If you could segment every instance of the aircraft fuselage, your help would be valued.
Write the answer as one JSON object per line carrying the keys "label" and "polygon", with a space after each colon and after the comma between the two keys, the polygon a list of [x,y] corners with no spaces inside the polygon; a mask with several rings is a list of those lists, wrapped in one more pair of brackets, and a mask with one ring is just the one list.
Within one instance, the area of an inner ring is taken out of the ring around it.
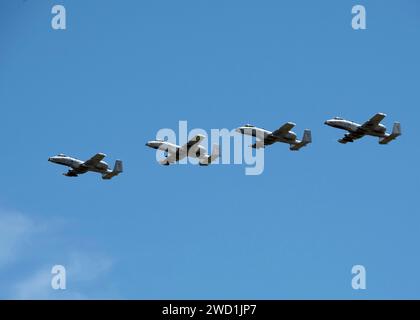
{"label": "aircraft fuselage", "polygon": [[104,174],[109,173],[112,171],[108,169],[108,164],[104,161],[100,161],[97,165],[93,166],[88,166],[84,164],[84,161],[72,157],[66,156],[53,156],[48,159],[48,161],[69,167],[79,173],[84,173],[88,171],[96,172],[99,173]]}
{"label": "aircraft fuselage", "polygon": [[386,128],[384,125],[380,124],[378,126],[371,128],[367,129],[363,128],[360,124],[347,120],[336,119],[326,120],[325,124],[331,127],[337,128],[340,129],[345,130],[351,133],[364,133],[362,134],[378,137],[386,137]]}
{"label": "aircraft fuselage", "polygon": [[290,131],[287,133],[283,135],[279,136],[275,135],[270,131],[261,128],[255,127],[241,127],[236,130],[240,133],[248,135],[259,138],[265,141],[281,142],[291,144],[296,144],[301,142],[297,140],[297,136],[294,132]]}

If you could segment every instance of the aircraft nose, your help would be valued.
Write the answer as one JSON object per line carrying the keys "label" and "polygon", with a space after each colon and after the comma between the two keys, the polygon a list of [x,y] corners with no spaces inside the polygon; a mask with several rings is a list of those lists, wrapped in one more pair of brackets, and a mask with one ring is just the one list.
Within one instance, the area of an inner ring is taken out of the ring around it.
{"label": "aircraft nose", "polygon": [[328,120],[324,122],[325,125],[329,125],[329,120]]}

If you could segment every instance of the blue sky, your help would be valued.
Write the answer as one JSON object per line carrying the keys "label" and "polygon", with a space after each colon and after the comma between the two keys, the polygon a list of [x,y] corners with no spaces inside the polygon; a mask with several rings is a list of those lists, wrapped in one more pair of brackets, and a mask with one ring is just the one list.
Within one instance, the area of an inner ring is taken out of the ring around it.
{"label": "blue sky", "polygon": [[[96,298],[159,299],[244,298],[252,299],[325,298],[342,299],[420,298],[420,258],[418,254],[420,223],[418,203],[420,153],[418,145],[420,50],[420,5],[417,0],[391,1],[235,1],[32,1],[5,0],[0,3],[0,136],[2,172],[0,178],[0,298]],[[190,128],[234,128],[249,122],[273,131],[288,120],[296,123],[299,137],[305,128],[312,128],[313,144],[297,153],[290,153],[286,145],[274,144],[265,153],[265,172],[259,176],[245,176],[245,165],[181,166],[160,167],[155,161],[154,151],[143,146],[162,128],[177,129],[179,120],[187,120]],[[390,128],[394,120],[402,122],[403,136],[386,147],[369,137],[346,146],[335,142],[344,133],[324,126],[324,120],[339,115],[362,123],[377,112],[388,113],[384,123]],[[66,169],[47,162],[48,157],[61,152],[85,159],[98,152],[106,152],[109,164],[123,158],[126,172],[110,181],[102,181],[97,174],[87,174],[73,180],[60,175]],[[365,4],[367,12],[367,31],[355,31],[350,27],[352,5]],[[52,291],[50,269],[57,263],[67,268],[67,291]],[[67,8],[67,31],[51,30],[51,7],[62,3]],[[367,291],[356,291],[351,288],[351,268],[360,263],[367,269]]]}

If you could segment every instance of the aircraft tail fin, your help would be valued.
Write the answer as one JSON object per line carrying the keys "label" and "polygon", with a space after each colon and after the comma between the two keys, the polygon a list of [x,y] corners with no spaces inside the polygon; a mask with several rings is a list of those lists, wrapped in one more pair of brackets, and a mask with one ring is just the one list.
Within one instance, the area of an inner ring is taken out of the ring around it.
{"label": "aircraft tail fin", "polygon": [[116,160],[115,163],[113,171],[109,172],[110,173],[103,174],[102,178],[106,180],[112,179],[113,177],[118,175],[123,172],[123,162],[120,160]]}
{"label": "aircraft tail fin", "polygon": [[394,140],[402,134],[401,128],[401,124],[399,122],[395,122],[393,128],[392,133],[387,136],[379,141],[380,144],[387,144],[390,142]]}
{"label": "aircraft tail fin", "polygon": [[208,156],[202,160],[199,161],[199,165],[203,166],[207,166],[217,159],[220,155],[220,150],[219,146],[220,145],[214,144],[212,148],[212,154],[209,156]]}
{"label": "aircraft tail fin", "polygon": [[123,162],[120,160],[116,160],[113,171],[114,172],[118,174],[123,172]]}
{"label": "aircraft tail fin", "polygon": [[307,129],[306,129],[303,136],[302,141],[294,145],[291,145],[290,150],[294,151],[298,151],[299,150],[303,147],[311,143],[312,143],[312,137],[311,130]]}

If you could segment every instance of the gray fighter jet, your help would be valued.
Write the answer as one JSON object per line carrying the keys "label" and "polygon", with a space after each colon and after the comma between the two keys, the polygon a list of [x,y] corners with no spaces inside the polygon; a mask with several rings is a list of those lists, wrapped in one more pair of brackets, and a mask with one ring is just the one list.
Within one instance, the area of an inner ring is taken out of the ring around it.
{"label": "gray fighter jet", "polygon": [[401,135],[401,125],[399,122],[395,122],[393,128],[392,133],[386,133],[386,127],[379,123],[387,116],[382,113],[378,113],[368,121],[361,125],[357,123],[338,117],[325,121],[325,124],[332,127],[348,131],[349,133],[345,135],[342,139],[338,140],[339,143],[345,144],[349,142],[353,142],[356,140],[368,135],[376,137],[379,137],[379,144],[387,144]]}
{"label": "gray fighter jet", "polygon": [[123,164],[121,160],[116,160],[115,165],[113,170],[110,170],[107,163],[102,160],[107,156],[103,153],[99,153],[86,161],[84,161],[61,154],[49,158],[48,161],[58,164],[70,167],[71,168],[68,172],[63,174],[68,177],[76,177],[80,174],[83,174],[89,171],[96,172],[102,174],[102,179],[108,180],[119,174],[123,172]]}
{"label": "gray fighter jet", "polygon": [[209,155],[204,147],[200,145],[200,142],[204,140],[205,136],[198,134],[185,144],[181,146],[165,141],[160,140],[156,140],[148,141],[145,145],[151,148],[161,150],[165,152],[165,158],[159,162],[161,163],[159,164],[168,166],[169,165],[177,162],[187,157],[197,158],[200,166],[207,166],[219,157],[219,146],[215,144],[211,155]]}
{"label": "gray fighter jet", "polygon": [[286,143],[290,145],[290,150],[294,151],[298,151],[303,147],[312,142],[312,138],[311,131],[307,129],[304,130],[304,134],[302,140],[298,140],[296,134],[290,130],[296,125],[294,123],[288,122],[278,129],[273,132],[247,124],[243,126],[236,129],[236,132],[243,134],[252,136],[260,139],[254,143],[251,147],[256,149],[263,148],[268,145],[278,142]]}

